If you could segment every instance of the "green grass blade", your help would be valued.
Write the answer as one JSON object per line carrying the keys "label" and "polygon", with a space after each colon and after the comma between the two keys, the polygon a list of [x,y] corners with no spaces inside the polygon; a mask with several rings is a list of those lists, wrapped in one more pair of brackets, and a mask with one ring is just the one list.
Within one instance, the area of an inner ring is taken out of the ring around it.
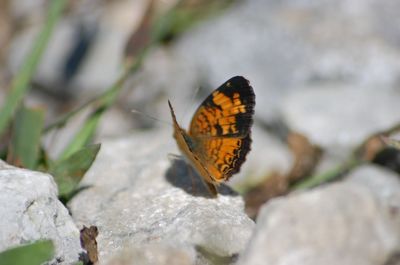
{"label": "green grass blade", "polygon": [[95,112],[91,114],[85,122],[83,126],[77,133],[74,137],[73,139],[64,150],[59,159],[61,160],[65,160],[84,146],[88,144],[94,135],[101,117],[104,111],[95,111]]}
{"label": "green grass blade", "polygon": [[44,111],[41,109],[29,109],[22,106],[17,113],[13,128],[12,137],[9,156],[8,161],[15,165],[20,166],[31,169],[35,169],[37,164],[40,148],[40,140],[43,127],[44,123]]}
{"label": "green grass blade", "polygon": [[84,110],[91,105],[93,105],[97,102],[102,99],[105,93],[87,101],[74,110],[70,111],[64,115],[63,116],[45,127],[44,132],[45,133],[47,133],[54,129],[64,127],[67,122],[77,114]]}
{"label": "green grass blade", "polygon": [[64,197],[68,196],[74,192],[82,178],[86,172],[90,167],[95,159],[100,149],[100,144],[96,144],[89,146],[85,147],[77,151],[71,155],[67,158],[54,163],[50,168],[49,171],[53,176],[58,186],[59,192],[59,196]]}
{"label": "green grass blade", "polygon": [[331,170],[325,172],[321,174],[311,176],[295,184],[291,187],[291,189],[296,190],[301,190],[313,188],[322,184],[325,183],[338,179],[351,170],[362,163],[362,161],[355,159],[350,159],[350,160],[342,165],[338,166]]}
{"label": "green grass blade", "polygon": [[54,255],[54,247],[53,243],[49,240],[39,241],[28,245],[20,246],[10,249],[0,253],[0,265],[39,265],[43,263],[52,259]]}
{"label": "green grass blade", "polygon": [[120,80],[112,87],[96,102],[98,106],[89,116],[82,127],[77,133],[73,139],[64,150],[60,156],[59,160],[67,159],[69,156],[89,143],[95,133],[100,120],[103,114],[112,104],[115,100],[117,96],[119,91],[122,87],[122,82],[126,79],[124,77],[123,80]]}
{"label": "green grass blade", "polygon": [[[97,107],[90,115],[86,120],[82,128],[78,132],[62,153],[59,159],[65,159],[78,150],[89,143],[95,132],[98,126],[100,120],[102,116],[112,105],[115,101],[120,91],[123,87],[123,84],[130,75],[133,72],[137,71],[142,64],[143,60],[147,54],[149,47],[146,47],[137,58],[117,81],[112,87],[111,87],[95,102]],[[59,121],[59,125],[67,121]],[[69,115],[67,119],[71,118]]]}
{"label": "green grass blade", "polygon": [[27,91],[29,83],[39,63],[50,37],[55,25],[61,14],[66,2],[65,0],[53,0],[48,2],[50,5],[47,18],[43,28],[36,40],[29,54],[25,60],[20,70],[11,83],[11,88],[9,93],[6,98],[4,106],[0,111],[0,136],[2,134],[9,124],[11,120]]}

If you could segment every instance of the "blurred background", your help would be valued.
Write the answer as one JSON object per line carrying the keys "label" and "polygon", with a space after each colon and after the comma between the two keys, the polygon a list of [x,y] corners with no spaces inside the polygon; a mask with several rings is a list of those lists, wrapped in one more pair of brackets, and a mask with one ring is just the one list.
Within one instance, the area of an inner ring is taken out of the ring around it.
{"label": "blurred background", "polygon": [[[287,192],[293,183],[311,176],[325,176],[322,181],[327,181],[338,177],[356,163],[367,161],[384,164],[397,171],[399,158],[395,148],[380,154],[384,144],[374,136],[380,133],[388,136],[397,132],[400,119],[400,15],[400,2],[395,0],[349,0],[327,1],[289,0],[282,1],[244,0],[76,0],[64,2],[50,37],[26,87],[17,101],[44,114],[41,143],[48,157],[54,158],[72,153],[78,147],[90,142],[100,142],[111,137],[122,137],[137,131],[169,126],[131,111],[136,110],[165,121],[171,121],[166,99],[171,99],[181,125],[186,128],[196,107],[211,91],[233,76],[241,75],[249,80],[256,93],[256,109],[253,133],[253,149],[239,177],[231,181],[238,190],[249,192],[248,203],[256,206],[270,197]],[[22,70],[30,67],[27,59],[37,43],[42,29],[52,22],[48,14],[52,1],[36,0],[0,0],[0,106],[7,106]],[[2,147],[5,151],[13,136],[4,129]],[[16,129],[16,116],[9,115],[7,125]],[[3,158],[16,162],[15,158],[3,152]],[[319,181],[310,181],[306,186],[316,185]]]}

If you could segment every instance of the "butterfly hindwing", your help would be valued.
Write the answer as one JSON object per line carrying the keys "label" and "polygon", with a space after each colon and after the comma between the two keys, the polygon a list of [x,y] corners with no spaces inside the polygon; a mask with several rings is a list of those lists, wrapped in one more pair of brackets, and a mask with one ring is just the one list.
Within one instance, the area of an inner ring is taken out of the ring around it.
{"label": "butterfly hindwing", "polygon": [[239,172],[241,166],[245,160],[247,154],[250,150],[250,146],[251,142],[250,134],[243,138],[225,137],[215,137],[205,138],[200,142],[200,146],[204,148],[207,151],[199,152],[205,155],[201,158],[206,162],[207,168],[210,173],[214,178],[216,182],[221,182],[226,180],[230,178],[235,173]]}

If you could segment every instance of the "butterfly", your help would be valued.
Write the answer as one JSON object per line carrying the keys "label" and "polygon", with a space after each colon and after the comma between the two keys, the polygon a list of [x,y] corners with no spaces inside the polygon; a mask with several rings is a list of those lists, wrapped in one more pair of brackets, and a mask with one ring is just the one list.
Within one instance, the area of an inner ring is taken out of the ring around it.
{"label": "butterfly", "polygon": [[184,130],[178,123],[172,105],[168,99],[168,102],[173,122],[174,131],[173,135],[181,152],[185,156],[187,160],[202,178],[210,193],[214,196],[218,194],[216,186],[227,180],[234,174],[239,172],[241,166],[244,162],[247,154],[250,150],[251,142],[251,128],[253,121],[255,102],[255,95],[253,89],[245,78],[240,76],[234,76],[215,90],[203,101],[194,114],[190,124],[189,131]]}

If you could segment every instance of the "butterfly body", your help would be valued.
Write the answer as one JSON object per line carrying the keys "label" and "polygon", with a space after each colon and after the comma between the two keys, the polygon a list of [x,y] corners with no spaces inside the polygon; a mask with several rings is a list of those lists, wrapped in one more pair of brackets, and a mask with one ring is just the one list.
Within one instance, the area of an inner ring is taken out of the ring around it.
{"label": "butterfly body", "polygon": [[217,194],[216,186],[230,178],[234,174],[238,172],[247,154],[250,150],[251,139],[250,136],[250,130],[253,120],[255,97],[253,90],[246,78],[237,76],[230,79],[218,88],[209,96],[204,101],[198,108],[193,117],[190,125],[189,132],[182,129],[177,122],[171,103],[168,101],[173,121],[174,131],[174,137],[180,150],[192,166],[199,174],[203,179],[208,188],[213,195]]}

